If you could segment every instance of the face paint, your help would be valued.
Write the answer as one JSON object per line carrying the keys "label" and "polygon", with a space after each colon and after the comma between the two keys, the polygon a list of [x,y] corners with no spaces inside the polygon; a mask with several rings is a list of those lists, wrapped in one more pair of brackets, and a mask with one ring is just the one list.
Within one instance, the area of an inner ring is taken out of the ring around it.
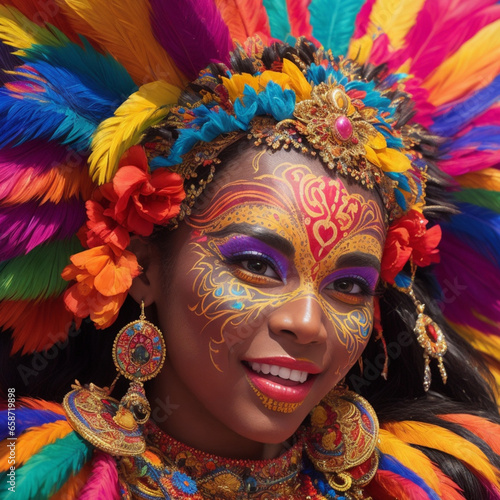
{"label": "face paint", "polygon": [[[263,315],[265,309],[274,309],[305,296],[315,295],[324,313],[335,327],[336,333],[347,353],[346,365],[352,364],[360,344],[366,343],[372,323],[371,299],[379,274],[374,268],[352,268],[335,271],[339,257],[352,252],[365,253],[376,262],[380,260],[384,235],[380,221],[383,217],[375,200],[365,200],[362,194],[349,194],[341,180],[315,176],[306,166],[285,163],[278,166],[272,174],[258,176],[252,183],[238,182],[226,185],[214,198],[220,201],[189,221],[199,234],[208,235],[207,243],[193,242],[200,259],[192,271],[197,273],[195,286],[199,299],[192,309],[207,319],[207,326],[216,320],[221,323],[219,336],[210,340],[210,349],[214,366],[220,369],[216,356],[224,342],[234,343],[239,337],[239,327]],[[299,285],[285,294],[272,290],[278,283],[286,285],[289,264],[299,276]],[[335,288],[335,282],[343,279],[361,289],[343,291]],[[261,241],[274,238],[274,243]],[[288,256],[283,253],[284,246],[288,252]],[[218,260],[226,264],[220,267]]]}

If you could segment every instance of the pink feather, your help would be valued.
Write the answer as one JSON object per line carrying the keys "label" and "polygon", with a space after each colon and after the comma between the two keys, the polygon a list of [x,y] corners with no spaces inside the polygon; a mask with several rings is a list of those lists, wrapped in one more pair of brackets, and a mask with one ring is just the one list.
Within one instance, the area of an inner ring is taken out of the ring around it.
{"label": "pink feather", "polygon": [[291,29],[291,34],[295,37],[303,36],[313,40],[312,33],[312,27],[310,23],[310,13],[308,8],[311,3],[311,0],[287,0],[287,7],[289,20]]}
{"label": "pink feather", "polygon": [[0,262],[27,253],[37,246],[52,239],[64,239],[73,236],[83,224],[85,219],[85,208],[83,202],[75,198],[67,202],[62,202],[57,204],[49,203],[40,206],[35,202],[14,206],[0,207],[0,226],[2,230],[0,237]]}
{"label": "pink feather", "polygon": [[160,0],[149,0],[153,11],[151,20],[156,38],[171,57],[179,69],[190,79],[195,79],[200,71],[212,62],[222,62],[229,65],[229,51],[233,48],[228,28],[212,0],[171,0],[167,2]]}
{"label": "pink feather", "polygon": [[[427,1],[419,13],[415,24],[406,37],[406,47],[404,51],[404,60],[411,59],[411,73],[423,79],[427,76],[449,56],[455,52],[463,43],[471,38],[482,28],[500,17],[500,6],[495,4],[497,0],[478,0],[474,2],[465,2],[461,0],[450,0],[446,1],[436,2]],[[428,33],[431,25],[432,31]]]}
{"label": "pink feather", "polygon": [[450,175],[455,176],[464,174],[472,171],[481,170],[488,167],[500,164],[500,150],[485,151],[481,151],[471,148],[469,149],[463,149],[455,151],[451,154],[449,159],[439,161],[440,169]]}
{"label": "pink feather", "polygon": [[355,26],[355,30],[352,39],[357,39],[362,37],[366,32],[368,28],[370,21],[370,17],[373,7],[377,0],[367,0],[362,7],[359,12],[356,18]]}
{"label": "pink feather", "polygon": [[96,499],[103,500],[117,500],[120,498],[118,478],[118,473],[116,463],[113,458],[109,455],[100,451],[96,451],[91,465],[92,469],[90,477],[85,485],[79,493],[78,500],[92,500]]}

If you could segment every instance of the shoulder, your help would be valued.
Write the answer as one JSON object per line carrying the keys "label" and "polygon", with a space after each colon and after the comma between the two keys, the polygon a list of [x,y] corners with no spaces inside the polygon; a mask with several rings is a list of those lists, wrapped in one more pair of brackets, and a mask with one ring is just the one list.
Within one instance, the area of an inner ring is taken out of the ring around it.
{"label": "shoulder", "polygon": [[0,484],[0,497],[9,492],[14,492],[24,500],[49,498],[58,499],[86,498],[119,499],[120,495],[117,466],[113,457],[96,449],[73,430],[68,421],[62,405],[52,402],[28,398],[24,398],[17,401],[8,400],[1,406],[0,417],[0,438],[2,445],[0,452],[0,474],[3,478]]}

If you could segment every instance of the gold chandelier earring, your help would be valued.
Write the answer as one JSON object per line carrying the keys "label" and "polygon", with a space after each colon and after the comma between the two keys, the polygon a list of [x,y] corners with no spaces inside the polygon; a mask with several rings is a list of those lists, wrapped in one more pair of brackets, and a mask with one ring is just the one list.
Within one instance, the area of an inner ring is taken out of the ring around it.
{"label": "gold chandelier earring", "polygon": [[[144,302],[141,302],[141,313],[139,319],[128,324],[120,330],[115,339],[112,353],[114,363],[118,372],[117,376],[109,388],[100,388],[91,383],[88,387],[84,387],[76,380],[72,391],[65,396],[63,403],[69,421],[78,433],[99,449],[116,456],[125,455],[135,455],[143,452],[146,446],[141,427],[149,419],[151,408],[145,394],[143,382],[154,378],[160,371],[165,361],[166,351],[162,333],[154,324],[146,320],[144,309]],[[121,374],[131,382],[129,388],[120,401],[109,396]]]}

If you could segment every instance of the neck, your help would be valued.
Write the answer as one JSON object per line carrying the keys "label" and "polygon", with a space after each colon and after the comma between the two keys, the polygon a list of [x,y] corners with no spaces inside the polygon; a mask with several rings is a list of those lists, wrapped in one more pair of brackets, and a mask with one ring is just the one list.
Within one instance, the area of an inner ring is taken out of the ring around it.
{"label": "neck", "polygon": [[152,408],[151,418],[160,429],[173,438],[199,451],[224,457],[236,459],[263,460],[275,458],[289,448],[289,443],[263,443],[244,437],[224,425],[204,408],[195,397],[185,398],[189,391],[180,380],[174,380],[173,370],[169,370],[166,365],[161,373],[151,384],[147,389],[148,398]]}

